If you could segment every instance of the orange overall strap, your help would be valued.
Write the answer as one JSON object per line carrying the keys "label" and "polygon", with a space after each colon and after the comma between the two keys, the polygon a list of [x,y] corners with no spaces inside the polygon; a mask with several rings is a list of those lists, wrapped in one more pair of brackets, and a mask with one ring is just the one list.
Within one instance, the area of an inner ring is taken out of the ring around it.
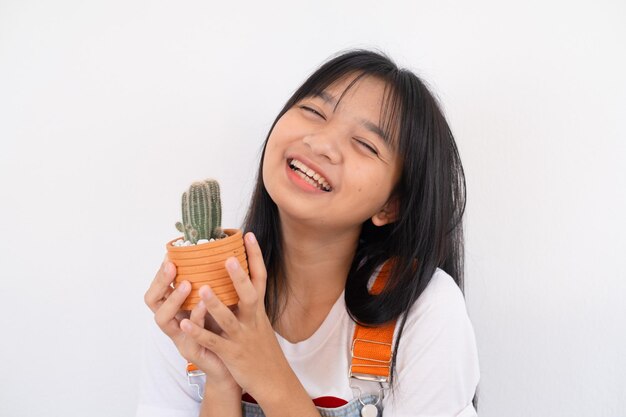
{"label": "orange overall strap", "polygon": [[199,371],[199,368],[194,364],[190,362],[187,363],[187,368],[186,368],[188,373],[190,372]]}
{"label": "orange overall strap", "polygon": [[[351,347],[352,359],[350,370],[350,377],[356,374],[381,378],[388,380],[390,376],[390,371],[392,351],[392,343],[396,320],[377,327],[366,327],[356,324]],[[385,262],[375,280],[369,292],[375,295],[380,293],[384,287],[389,275],[391,267],[391,262]]]}

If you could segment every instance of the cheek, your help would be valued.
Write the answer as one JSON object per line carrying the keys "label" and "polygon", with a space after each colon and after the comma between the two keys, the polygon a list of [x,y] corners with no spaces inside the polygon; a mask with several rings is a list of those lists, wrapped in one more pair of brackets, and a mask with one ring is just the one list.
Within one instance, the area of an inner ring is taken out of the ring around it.
{"label": "cheek", "polygon": [[385,185],[384,177],[385,173],[375,169],[373,170],[359,163],[356,167],[351,170],[353,174],[352,179],[357,192],[363,192],[363,191],[379,189]]}
{"label": "cheek", "polygon": [[375,209],[383,205],[388,199],[392,191],[394,183],[394,177],[393,173],[386,170],[379,169],[371,170],[367,170],[367,168],[359,168],[354,171],[354,177],[358,182],[354,184],[354,189],[359,196],[363,196],[367,196],[367,202],[363,205]]}
{"label": "cheek", "polygon": [[275,163],[276,159],[283,155],[281,149],[282,149],[281,136],[280,131],[274,129],[268,139],[263,158],[263,167],[264,171],[268,165]]}
{"label": "cheek", "polygon": [[263,181],[266,186],[271,185],[272,179],[275,175],[273,174],[276,170],[277,160],[278,156],[280,153],[272,136],[270,136],[263,155],[262,160],[263,161],[261,174],[262,174]]}
{"label": "cheek", "polygon": [[280,118],[274,126],[274,128],[272,131],[272,136],[277,135],[275,136],[283,137],[292,133],[297,130],[299,124],[297,116],[291,111],[289,111]]}

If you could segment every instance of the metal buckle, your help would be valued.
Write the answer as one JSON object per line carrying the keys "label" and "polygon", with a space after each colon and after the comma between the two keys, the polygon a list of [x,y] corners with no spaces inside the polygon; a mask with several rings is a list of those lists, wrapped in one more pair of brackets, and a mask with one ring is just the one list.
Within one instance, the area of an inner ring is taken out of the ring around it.
{"label": "metal buckle", "polygon": [[[390,372],[391,360],[391,350],[392,344],[390,343],[376,341],[359,338],[355,338],[352,343],[351,350],[351,358],[355,358],[372,362],[380,363],[380,365],[374,364],[358,364],[357,367],[376,368],[386,368]],[[362,342],[388,346],[390,349],[390,358],[387,360],[374,359],[370,358],[355,356],[354,353],[356,342]],[[366,381],[384,383],[388,383],[388,377],[352,372],[353,365],[351,360],[348,377]]]}
{"label": "metal buckle", "polygon": [[[388,383],[388,379],[387,377],[365,374],[352,372],[352,366],[350,366],[349,374],[349,378],[365,381],[371,382],[384,383]],[[357,365],[360,366],[365,366],[363,365]]]}
{"label": "metal buckle", "polygon": [[[371,404],[375,406],[376,406],[381,402],[384,397],[384,391],[389,387],[385,387],[381,386],[378,390],[378,397],[375,403]],[[362,400],[362,393],[361,388],[357,386],[353,386],[351,382],[349,385],[352,390],[358,390],[358,394],[357,398],[359,402],[360,402],[363,407],[367,404]]]}
{"label": "metal buckle", "polygon": [[[353,372],[353,366],[372,368],[383,368],[388,370],[387,374],[389,375],[391,363],[391,352],[388,360],[375,359],[355,356],[354,352],[356,343],[359,342],[369,343],[388,346],[391,350],[392,344],[388,343],[358,338],[353,340],[350,352],[351,358],[348,375],[350,389],[358,391],[358,401],[364,406],[366,405],[362,399],[362,393],[361,388],[352,384],[353,379],[370,382],[375,382],[379,384],[378,393],[378,397],[376,401],[373,405],[375,406],[379,404],[384,397],[384,393],[389,387],[389,377]],[[354,358],[377,363],[378,364],[363,364],[353,365],[352,360]]]}
{"label": "metal buckle", "polygon": [[[200,400],[204,400],[201,392],[200,383],[198,382],[199,383],[192,382],[192,378],[200,378],[206,375],[204,372],[198,369],[191,370],[187,369],[188,384],[191,386],[195,386]],[[189,365],[188,363],[188,369],[189,367],[190,363]]]}

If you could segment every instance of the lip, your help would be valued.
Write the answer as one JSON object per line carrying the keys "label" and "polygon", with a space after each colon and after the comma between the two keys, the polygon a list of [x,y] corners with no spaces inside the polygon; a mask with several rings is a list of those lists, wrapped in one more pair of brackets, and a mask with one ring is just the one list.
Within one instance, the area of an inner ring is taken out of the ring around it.
{"label": "lip", "polygon": [[[286,156],[286,162],[287,168],[291,171],[293,171],[289,165],[289,160],[295,159],[300,161],[320,175],[327,181],[330,187],[331,193],[335,188],[333,181],[329,177],[322,169],[310,160],[303,156],[294,154],[291,154]],[[327,191],[322,191],[323,193],[327,193]]]}

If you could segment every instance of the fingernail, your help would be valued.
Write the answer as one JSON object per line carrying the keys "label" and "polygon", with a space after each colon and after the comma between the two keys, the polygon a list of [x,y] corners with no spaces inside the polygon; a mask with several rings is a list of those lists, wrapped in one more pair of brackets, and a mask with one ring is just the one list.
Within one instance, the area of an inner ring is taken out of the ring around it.
{"label": "fingernail", "polygon": [[171,262],[167,261],[166,261],[164,269],[164,271],[167,275],[171,275],[173,271],[173,266]]}
{"label": "fingernail", "polygon": [[199,293],[201,297],[209,299],[213,294],[212,290],[207,286],[204,286],[200,288]]}
{"label": "fingernail", "polygon": [[190,284],[186,281],[180,283],[178,287],[179,292],[181,292],[183,293],[188,291],[189,289]]}
{"label": "fingernail", "polygon": [[236,271],[238,268],[239,264],[236,258],[232,257],[227,259],[226,264],[227,269],[232,272]]}
{"label": "fingernail", "polygon": [[246,239],[247,237],[248,242],[253,243],[257,242],[256,241],[256,239],[254,233],[250,232],[249,234],[248,232]]}

